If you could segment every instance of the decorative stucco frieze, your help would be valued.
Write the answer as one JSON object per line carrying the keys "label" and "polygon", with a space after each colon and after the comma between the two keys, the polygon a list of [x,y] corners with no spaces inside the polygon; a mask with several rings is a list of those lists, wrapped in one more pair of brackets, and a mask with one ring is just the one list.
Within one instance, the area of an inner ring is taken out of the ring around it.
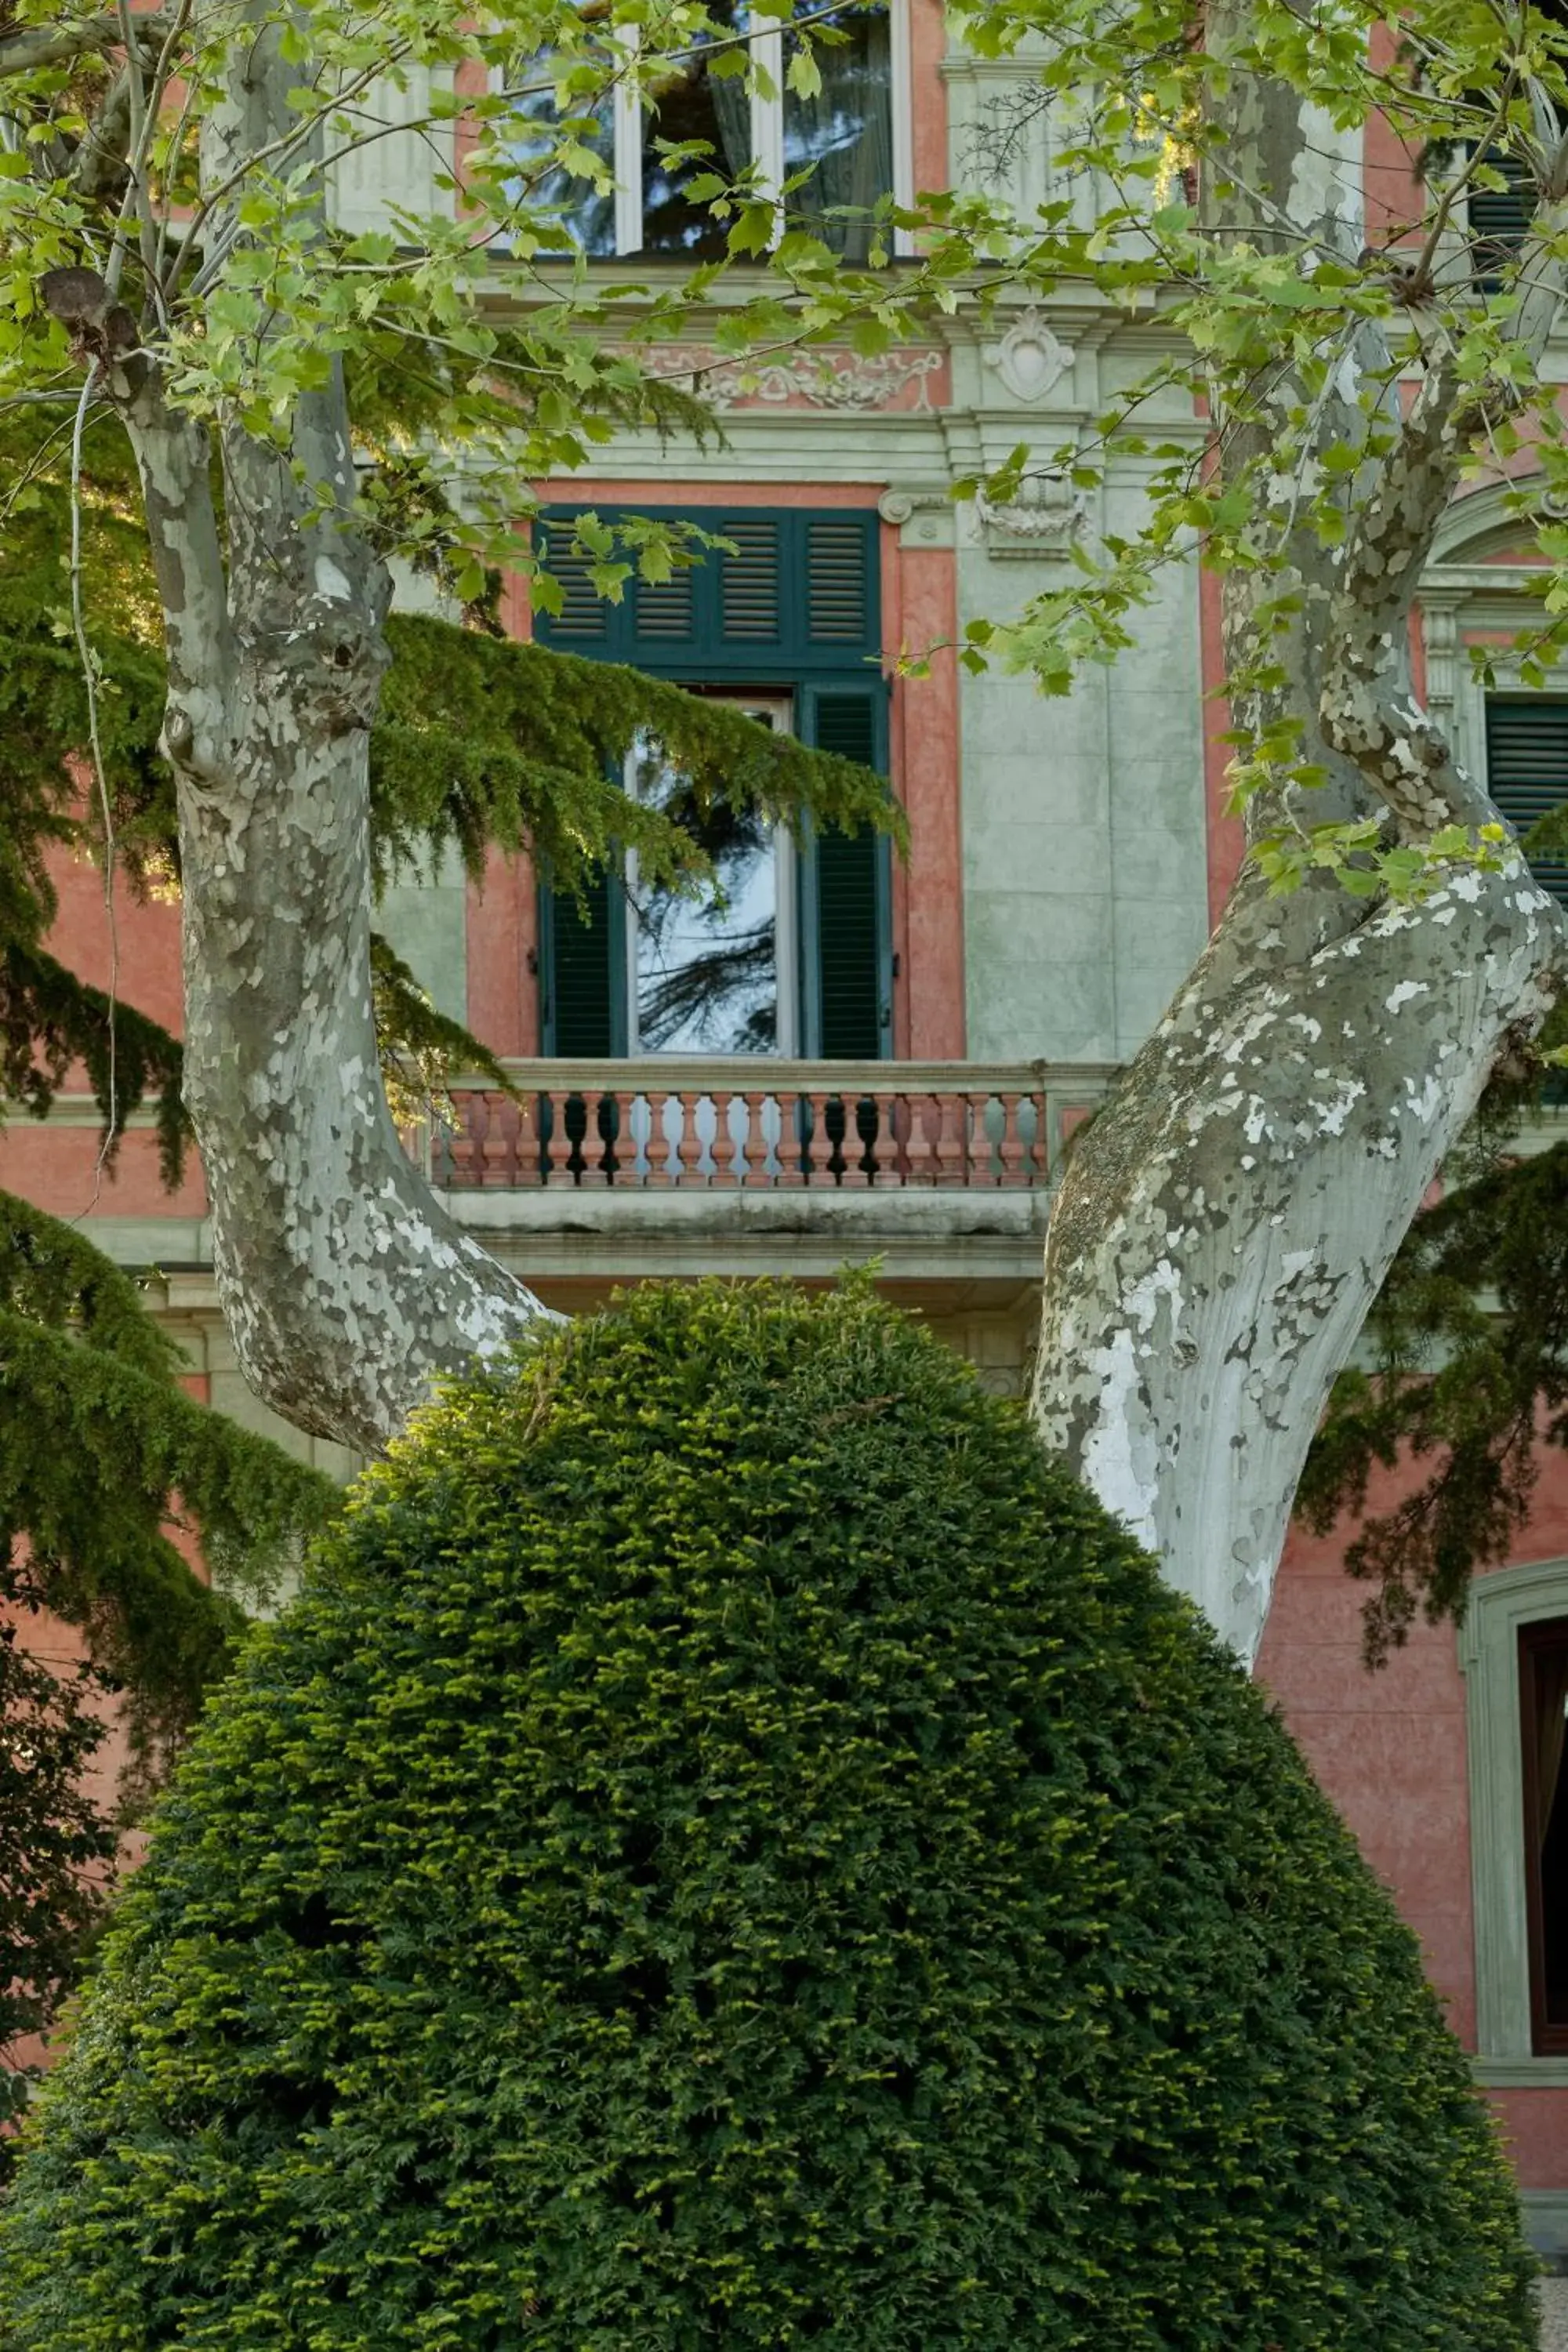
{"label": "decorative stucco frieze", "polygon": [[931,413],[933,381],[944,369],[947,354],[939,351],[902,350],[865,357],[844,352],[793,352],[772,358],[722,360],[702,346],[668,345],[659,348],[658,373],[694,391],[719,411],[765,404],[862,414],[898,406]]}

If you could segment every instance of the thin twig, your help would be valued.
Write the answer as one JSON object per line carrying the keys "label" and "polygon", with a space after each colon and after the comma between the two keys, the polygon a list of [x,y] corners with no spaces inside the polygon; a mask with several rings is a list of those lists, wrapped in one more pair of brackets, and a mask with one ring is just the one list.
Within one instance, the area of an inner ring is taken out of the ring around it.
{"label": "thin twig", "polygon": [[116,848],[113,817],[100,729],[96,667],[85,619],[81,535],[81,490],[82,448],[86,420],[100,363],[89,357],[76,414],[70,450],[70,600],[73,628],[82,669],[88,712],[89,739],[104,831],[103,885],[109,948],[108,1024],[108,1076],[105,1128],[94,1168],[93,1194],[82,1216],[97,1208],[107,1167],[118,1133],[116,1013],[119,972],[119,947],[114,888]]}

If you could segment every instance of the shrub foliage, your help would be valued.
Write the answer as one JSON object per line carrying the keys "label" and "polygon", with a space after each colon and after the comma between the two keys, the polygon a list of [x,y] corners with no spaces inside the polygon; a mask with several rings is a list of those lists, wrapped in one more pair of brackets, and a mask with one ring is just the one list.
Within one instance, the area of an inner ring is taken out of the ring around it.
{"label": "shrub foliage", "polygon": [[286,1619],[256,1637],[181,1771],[24,2166],[8,2221],[4,2296],[15,2351],[682,2352],[696,2347],[1223,2352],[1519,2352],[1533,2339],[1510,2184],[1406,1933],[1261,1698],[1127,1539],[954,1358],[854,1286],[830,1299],[710,1286],[637,1297],[450,1394],[362,1489]]}

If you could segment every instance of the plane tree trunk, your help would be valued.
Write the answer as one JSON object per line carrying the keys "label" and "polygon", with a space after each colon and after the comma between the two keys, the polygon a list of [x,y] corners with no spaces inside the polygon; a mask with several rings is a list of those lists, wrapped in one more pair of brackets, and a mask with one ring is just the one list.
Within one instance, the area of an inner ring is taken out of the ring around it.
{"label": "plane tree trunk", "polygon": [[[1295,894],[1270,898],[1256,866],[1245,866],[1205,952],[1070,1161],[1050,1220],[1033,1403],[1039,1428],[1249,1663],[1261,1636],[1297,1484],[1332,1380],[1346,1360],[1393,1255],[1501,1053],[1539,1026],[1561,985],[1563,918],[1512,850],[1502,872],[1460,865],[1419,904],[1353,897],[1331,872],[1313,872]],[[1324,392],[1281,360],[1247,415],[1215,415],[1221,474],[1254,469],[1260,551],[1331,445],[1363,446],[1373,421],[1393,445],[1345,477],[1343,543],[1326,545],[1308,518],[1282,528],[1285,570],[1237,565],[1222,583],[1226,671],[1242,678],[1268,654],[1274,677],[1233,699],[1232,723],[1255,742],[1287,715],[1326,782],[1258,794],[1247,811],[1253,843],[1285,824],[1377,818],[1383,846],[1425,845],[1445,827],[1496,822],[1496,812],[1415,704],[1405,653],[1420,572],[1483,415],[1441,355],[1431,358],[1407,414],[1389,396],[1372,418],[1358,404],[1362,387],[1385,380],[1386,341],[1368,321]],[[1238,75],[1221,94],[1235,181],[1210,204],[1209,228],[1268,250],[1270,218],[1297,252],[1314,245],[1354,264],[1363,242],[1359,148],[1285,88]],[[1543,261],[1516,323],[1526,341],[1542,341],[1559,297],[1556,268]],[[1246,12],[1226,4],[1207,10],[1206,37],[1221,55]],[[1269,610],[1289,592],[1298,608],[1282,635]],[[1270,477],[1271,449],[1289,446],[1289,473]],[[1303,449],[1294,420],[1316,413],[1315,434]]]}

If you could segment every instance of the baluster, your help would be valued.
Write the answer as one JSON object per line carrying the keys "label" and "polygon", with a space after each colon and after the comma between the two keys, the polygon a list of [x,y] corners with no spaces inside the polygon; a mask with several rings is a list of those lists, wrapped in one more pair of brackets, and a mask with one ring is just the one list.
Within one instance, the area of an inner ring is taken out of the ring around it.
{"label": "baluster", "polygon": [[543,1185],[548,1176],[546,1140],[550,1124],[550,1104],[548,1096],[531,1091],[524,1098],[521,1109],[518,1150],[520,1183]]}
{"label": "baluster", "polygon": [[854,1102],[835,1092],[822,1097],[823,1176],[837,1186],[844,1182],[849,1150],[853,1149]]}
{"label": "baluster", "polygon": [[454,1188],[467,1189],[474,1183],[476,1147],[473,1126],[479,1098],[470,1092],[452,1097],[457,1123],[447,1140],[447,1154],[448,1171],[447,1181]]}
{"label": "baluster", "polygon": [[504,1114],[507,1100],[504,1095],[491,1092],[485,1095],[486,1126],[482,1149],[480,1181],[485,1186],[503,1186],[507,1182],[508,1139],[505,1131]]}
{"label": "baluster", "polygon": [[606,1092],[599,1101],[599,1131],[604,1142],[602,1162],[606,1182],[622,1187],[634,1185],[639,1181],[635,1168],[636,1151],[631,1121],[633,1097],[624,1092]]}
{"label": "baluster", "polygon": [[573,1160],[574,1147],[568,1131],[568,1106],[574,1098],[566,1090],[553,1089],[541,1098],[545,1116],[544,1181],[568,1186],[574,1178]]}
{"label": "baluster", "polygon": [[890,1185],[907,1186],[912,1179],[910,1144],[912,1122],[909,1097],[901,1094],[886,1098],[884,1105],[885,1134],[880,1181]]}
{"label": "baluster", "polygon": [[807,1185],[831,1183],[832,1144],[827,1129],[827,1106],[832,1098],[826,1092],[813,1092],[801,1096],[800,1153],[803,1182]]}
{"label": "baluster", "polygon": [[600,1121],[602,1098],[597,1089],[574,1094],[568,1097],[568,1130],[572,1143],[571,1166],[573,1181],[578,1188],[602,1189],[607,1180],[604,1163],[605,1147]]}
{"label": "baluster", "polygon": [[895,1148],[890,1121],[892,1097],[879,1093],[863,1097],[858,1118],[863,1149],[862,1163],[868,1183],[881,1188],[896,1184]]}
{"label": "baluster", "polygon": [[488,1099],[483,1093],[475,1091],[467,1097],[465,1103],[465,1138],[461,1159],[463,1171],[461,1181],[466,1186],[477,1187],[484,1181],[485,1147],[489,1127]]}
{"label": "baluster", "polygon": [[776,1107],[778,1131],[773,1151],[777,1169],[773,1180],[779,1188],[791,1189],[801,1187],[805,1180],[802,1140],[806,1098],[796,1091],[780,1089],[772,1098]]}
{"label": "baluster", "polygon": [[683,1092],[671,1097],[679,1109],[676,1143],[677,1167],[674,1181],[678,1186],[692,1189],[700,1189],[706,1181],[701,1172],[703,1145],[698,1124],[698,1108],[702,1097]]}
{"label": "baluster", "polygon": [[[1058,1162],[1065,1160],[1066,1152],[1075,1132],[1092,1115],[1094,1106],[1080,1104],[1060,1108],[1058,1113],[1055,1135],[1056,1158]],[[1048,1171],[1054,1176],[1057,1171],[1054,1168]]]}
{"label": "baluster", "polygon": [[1025,1181],[1031,1186],[1045,1185],[1049,1175],[1047,1115],[1046,1099],[1042,1092],[1023,1096],[1019,1107],[1019,1122],[1026,1146]]}
{"label": "baluster", "polygon": [[746,1178],[746,1160],[741,1135],[737,1133],[736,1115],[739,1111],[743,1128],[745,1097],[715,1090],[712,1099],[714,1117],[714,1134],[710,1150],[713,1165],[712,1184],[717,1187],[742,1187]]}
{"label": "baluster", "polygon": [[1021,1124],[1027,1097],[1015,1093],[1006,1093],[1000,1096],[1002,1124],[997,1148],[1000,1167],[997,1180],[1002,1186],[1016,1187],[1028,1183],[1027,1149]]}
{"label": "baluster", "polygon": [[934,1184],[940,1181],[941,1163],[941,1141],[943,1118],[942,1099],[933,1094],[921,1097],[918,1118],[922,1147],[915,1161],[915,1181],[923,1184]]}
{"label": "baluster", "polygon": [[968,1183],[967,1139],[968,1102],[963,1096],[945,1095],[938,1098],[940,1120],[936,1148],[937,1182],[943,1187],[963,1188]]}
{"label": "baluster", "polygon": [[641,1092],[627,1094],[623,1099],[626,1105],[623,1153],[627,1172],[625,1181],[644,1188],[656,1180],[653,1174],[655,1112],[649,1097]]}
{"label": "baluster", "polygon": [[839,1180],[844,1188],[865,1189],[869,1185],[874,1160],[873,1144],[877,1129],[877,1105],[872,1097],[846,1095],[842,1099],[843,1139],[839,1149],[844,1169]]}
{"label": "baluster", "polygon": [[665,1189],[678,1181],[678,1171],[672,1141],[670,1121],[671,1105],[679,1099],[667,1093],[650,1093],[647,1098],[649,1108],[649,1133],[647,1146],[648,1172],[647,1181],[651,1188]]}

